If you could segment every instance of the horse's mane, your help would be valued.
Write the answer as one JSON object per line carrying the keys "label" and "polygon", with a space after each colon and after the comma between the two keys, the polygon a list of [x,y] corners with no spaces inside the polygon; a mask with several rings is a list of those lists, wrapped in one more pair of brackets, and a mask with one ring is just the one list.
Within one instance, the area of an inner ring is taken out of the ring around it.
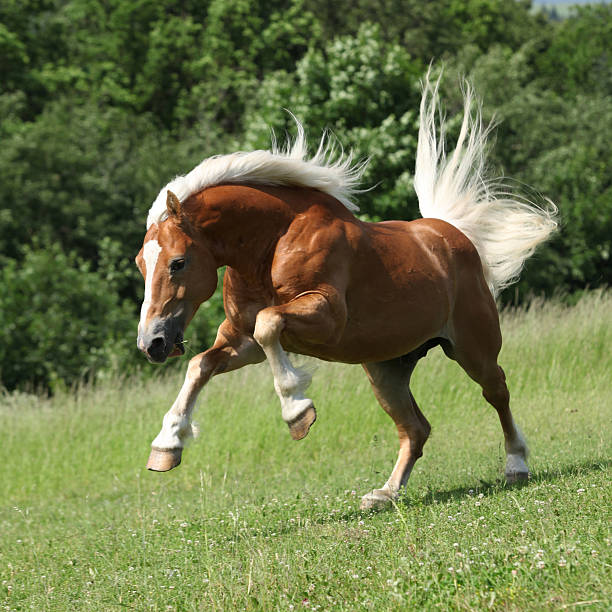
{"label": "horse's mane", "polygon": [[292,143],[289,139],[283,148],[279,148],[273,133],[271,150],[258,150],[250,152],[239,152],[207,158],[185,175],[177,177],[163,187],[150,208],[147,220],[147,228],[164,220],[167,216],[166,208],[167,190],[172,191],[181,202],[205,188],[227,183],[252,184],[279,186],[291,186],[313,188],[329,194],[338,200],[349,210],[357,212],[358,208],[351,200],[352,195],[360,192],[358,185],[368,161],[354,162],[352,153],[346,154],[335,138],[328,132],[324,133],[314,156],[309,159],[305,134],[302,124],[294,117],[297,128],[297,137]]}

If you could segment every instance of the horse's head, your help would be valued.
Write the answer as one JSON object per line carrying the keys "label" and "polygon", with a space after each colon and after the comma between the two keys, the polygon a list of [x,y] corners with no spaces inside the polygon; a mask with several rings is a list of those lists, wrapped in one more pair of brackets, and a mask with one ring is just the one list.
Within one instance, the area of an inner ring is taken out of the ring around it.
{"label": "horse's head", "polygon": [[217,284],[216,263],[207,246],[190,235],[189,226],[184,218],[182,207],[178,199],[172,192],[168,191],[167,204],[168,219],[152,224],[146,233],[142,247],[136,258],[136,263],[145,280],[145,290],[138,330],[138,346],[152,362],[163,363],[167,358],[184,354],[183,332],[202,302],[212,297]]}

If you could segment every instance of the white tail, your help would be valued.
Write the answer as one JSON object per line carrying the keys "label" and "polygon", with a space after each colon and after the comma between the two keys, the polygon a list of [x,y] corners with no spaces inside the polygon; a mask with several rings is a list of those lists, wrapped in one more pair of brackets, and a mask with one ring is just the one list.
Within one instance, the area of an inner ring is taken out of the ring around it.
{"label": "white tail", "polygon": [[492,125],[483,126],[480,103],[473,113],[474,99],[471,87],[467,83],[464,92],[464,116],[455,150],[447,157],[444,146],[446,126],[443,118],[440,119],[439,136],[436,121],[439,79],[433,86],[427,77],[424,87],[420,108],[420,124],[414,184],[422,216],[443,219],[459,229],[475,244],[481,259],[486,279],[495,297],[504,288],[517,280],[526,259],[533,254],[538,244],[546,240],[557,227],[557,208],[547,199],[541,206],[510,192],[507,180],[487,177],[486,153],[487,139]]}

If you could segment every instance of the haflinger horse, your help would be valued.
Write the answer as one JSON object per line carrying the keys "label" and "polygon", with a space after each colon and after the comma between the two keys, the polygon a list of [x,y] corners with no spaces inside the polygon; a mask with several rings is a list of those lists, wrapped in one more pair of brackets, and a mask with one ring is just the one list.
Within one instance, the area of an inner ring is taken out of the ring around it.
{"label": "haflinger horse", "polygon": [[424,83],[414,184],[423,219],[366,223],[352,214],[357,208],[352,200],[365,167],[346,155],[335,155],[333,141],[324,135],[316,154],[309,159],[303,129],[297,121],[298,138],[282,150],[274,143],[271,151],[240,152],[206,159],[185,176],[178,177],[163,188],[149,211],[145,239],[136,261],[146,283],[138,331],[138,345],[152,363],[183,354],[183,333],[201,303],[210,298],[217,287],[217,268],[227,266],[222,287],[226,319],[221,323],[213,346],[190,360],[185,381],[153,444],[147,468],[163,472],[178,466],[185,443],[193,432],[191,417],[198,394],[212,376],[268,359],[285,422],[293,439],[304,439],[317,416],[312,400],[305,393],[312,377],[291,364],[287,351],[326,360],[362,364],[379,402],[395,423],[399,434],[399,456],[386,484],[362,497],[362,508],[380,507],[398,498],[429,435],[430,425],[411,394],[409,382],[417,361],[437,344],[481,386],[485,398],[497,411],[504,434],[507,459],[505,474],[508,481],[528,478],[527,445],[512,417],[504,372],[497,362],[502,340],[495,295],[517,277],[525,260],[556,227],[554,204],[535,205],[510,194],[505,182],[486,178],[485,145],[490,128],[482,124],[480,109],[468,85],[464,90],[464,116],[455,150],[447,156],[444,147],[445,120],[437,127],[438,84]]}

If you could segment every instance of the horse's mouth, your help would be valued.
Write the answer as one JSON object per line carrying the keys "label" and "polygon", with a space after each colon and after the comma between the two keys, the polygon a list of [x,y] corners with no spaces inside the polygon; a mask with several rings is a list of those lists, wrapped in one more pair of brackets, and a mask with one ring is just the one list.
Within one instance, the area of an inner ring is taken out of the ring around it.
{"label": "horse's mouth", "polygon": [[175,357],[182,356],[185,352],[183,341],[183,333],[179,331],[177,334],[172,351],[169,353],[168,357]]}

